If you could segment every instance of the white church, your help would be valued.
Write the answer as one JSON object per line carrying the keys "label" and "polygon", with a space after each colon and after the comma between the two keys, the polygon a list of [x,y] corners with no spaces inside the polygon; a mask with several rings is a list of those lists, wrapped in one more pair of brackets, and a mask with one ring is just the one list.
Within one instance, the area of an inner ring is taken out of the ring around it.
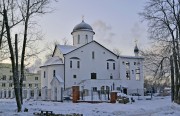
{"label": "white church", "polygon": [[80,89],[84,91],[85,95],[90,95],[92,90],[94,92],[105,90],[113,91],[113,90],[125,93],[126,94],[138,93],[143,96],[144,92],[144,87],[143,66],[143,62],[144,58],[138,55],[139,51],[137,45],[135,45],[134,52],[135,56],[119,56],[114,53],[93,39],[95,33],[90,25],[85,23],[83,19],[80,24],[76,25],[71,33],[73,40],[73,45],[56,45],[53,53],[52,57],[45,62],[41,67],[41,78],[42,100],[62,100],[62,93],[66,91],[66,94],[71,95],[72,86],[76,85],[80,87]]}

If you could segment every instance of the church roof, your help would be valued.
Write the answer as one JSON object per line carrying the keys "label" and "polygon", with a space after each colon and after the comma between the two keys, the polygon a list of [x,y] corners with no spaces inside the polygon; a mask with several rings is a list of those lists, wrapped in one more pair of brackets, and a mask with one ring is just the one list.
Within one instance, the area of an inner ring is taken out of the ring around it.
{"label": "church roof", "polygon": [[57,45],[56,47],[63,53],[61,54],[66,54],[77,48],[77,47],[69,45]]}
{"label": "church roof", "polygon": [[73,30],[71,34],[76,31],[82,30],[87,31],[93,31],[91,32],[96,33],[92,30],[94,29],[88,24],[83,21],[85,20],[82,20],[82,22],[76,25]]}
{"label": "church roof", "polygon": [[45,62],[41,67],[45,66],[54,65],[63,64],[62,60],[57,56],[53,56],[55,57],[52,57]]}
{"label": "church roof", "polygon": [[53,77],[52,81],[50,82],[51,86],[53,84],[53,80],[56,78],[59,82],[60,83],[64,83],[64,80],[59,76],[61,75],[55,75],[57,76]]}
{"label": "church roof", "polygon": [[108,51],[114,55],[118,57],[118,55],[117,55],[113,52],[108,49],[96,41],[94,40],[86,44],[76,48],[77,49],[73,49],[73,50],[66,53],[65,55],[66,55],[74,51],[76,51],[76,50],[81,48],[89,44],[94,43],[98,44],[100,46]]}

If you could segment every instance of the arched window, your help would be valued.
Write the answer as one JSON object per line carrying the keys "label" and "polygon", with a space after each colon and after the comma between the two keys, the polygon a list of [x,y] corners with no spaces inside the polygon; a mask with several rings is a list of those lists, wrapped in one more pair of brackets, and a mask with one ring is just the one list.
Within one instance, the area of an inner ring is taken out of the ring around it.
{"label": "arched window", "polygon": [[92,59],[95,59],[95,53],[96,52],[92,51]]}
{"label": "arched window", "polygon": [[44,79],[46,76],[46,72],[44,70]]}
{"label": "arched window", "polygon": [[88,35],[86,35],[86,40],[85,38],[87,44],[88,42]]}
{"label": "arched window", "polygon": [[109,69],[109,63],[107,61],[107,69]]}
{"label": "arched window", "polygon": [[113,63],[113,70],[115,70],[115,63]]}
{"label": "arched window", "polygon": [[54,69],[53,71],[53,77],[57,76],[56,75],[56,73]]}
{"label": "arched window", "polygon": [[77,68],[80,68],[80,61],[77,61]]}
{"label": "arched window", "polygon": [[80,35],[78,35],[78,39],[77,43],[80,44]]}
{"label": "arched window", "polygon": [[70,68],[72,68],[72,61],[70,61]]}

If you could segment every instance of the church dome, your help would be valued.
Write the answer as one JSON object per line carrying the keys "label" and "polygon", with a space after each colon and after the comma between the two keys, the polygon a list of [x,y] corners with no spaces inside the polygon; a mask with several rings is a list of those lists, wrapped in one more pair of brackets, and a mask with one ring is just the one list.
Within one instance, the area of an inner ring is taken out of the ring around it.
{"label": "church dome", "polygon": [[84,21],[83,19],[81,23],[76,25],[73,30],[71,34],[74,32],[82,30],[86,31],[90,31],[94,33],[93,28],[88,24],[84,22]]}
{"label": "church dome", "polygon": [[137,44],[134,49],[134,53],[139,53],[139,48],[138,50]]}

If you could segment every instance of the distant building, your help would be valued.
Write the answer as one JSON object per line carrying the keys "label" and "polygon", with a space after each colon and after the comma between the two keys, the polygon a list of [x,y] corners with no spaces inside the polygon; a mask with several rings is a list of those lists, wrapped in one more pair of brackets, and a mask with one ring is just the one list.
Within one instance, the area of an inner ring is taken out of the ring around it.
{"label": "distant building", "polygon": [[143,66],[143,62],[144,58],[139,55],[139,50],[136,44],[134,50],[135,56],[119,56],[114,53],[93,39],[93,36],[95,33],[90,25],[85,23],[83,19],[80,24],[76,25],[71,33],[73,37],[73,45],[56,45],[53,54],[51,58],[46,61],[44,65],[41,66],[41,81],[42,95],[42,99],[58,100],[62,100],[62,90],[64,89],[67,93],[67,94],[71,95],[71,87],[74,85],[78,85],[83,90],[86,95],[90,95],[91,91],[95,92],[107,90],[111,91],[116,90],[120,91],[126,94],[137,93],[137,92],[142,95],[144,94],[144,87]]}
{"label": "distant building", "polygon": [[[13,82],[12,71],[11,64],[4,63],[0,63],[0,98],[14,98],[14,87]],[[40,73],[34,74],[36,73],[30,73],[26,71],[25,72],[25,77],[23,83],[23,94],[24,98],[31,97],[35,96],[34,95],[34,89],[37,88],[35,89],[41,88],[41,84]],[[27,95],[28,94],[30,95]]]}

